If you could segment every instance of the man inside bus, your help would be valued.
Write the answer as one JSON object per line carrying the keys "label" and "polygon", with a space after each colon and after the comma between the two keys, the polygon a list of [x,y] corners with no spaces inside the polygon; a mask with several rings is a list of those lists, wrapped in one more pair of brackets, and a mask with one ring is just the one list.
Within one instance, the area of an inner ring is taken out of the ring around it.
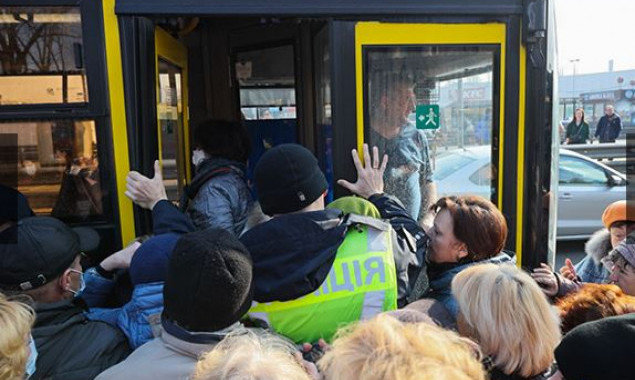
{"label": "man inside bus", "polygon": [[[325,295],[324,300],[314,300],[318,304],[327,305],[330,293],[340,290],[349,290],[354,296],[368,291],[365,285],[371,285],[385,296],[397,298],[397,304],[401,306],[416,299],[427,287],[427,278],[423,261],[426,235],[400,204],[383,193],[383,175],[387,162],[387,156],[380,165],[378,150],[374,148],[372,160],[367,145],[364,152],[365,166],[361,163],[357,152],[353,149],[353,157],[358,175],[358,182],[352,183],[342,180],[337,182],[358,195],[371,201],[390,224],[374,219],[350,215],[346,217],[338,210],[325,210],[324,200],[327,189],[327,183],[312,153],[300,145],[284,144],[270,149],[261,158],[255,169],[255,182],[263,212],[274,217],[243,234],[240,239],[251,253],[254,263],[255,301],[267,303],[273,301],[293,302],[306,295]],[[284,321],[281,328],[273,327],[279,332],[297,341],[313,332],[300,325],[309,321],[325,321],[318,328],[330,332],[345,318],[341,315],[346,310],[357,308],[367,310],[361,305],[352,305],[369,297],[356,297],[350,303],[334,305],[321,310],[331,310],[327,318],[311,318],[310,314],[320,310],[308,305],[294,305],[294,309],[302,314],[301,318],[287,318],[276,313],[284,313],[284,308],[278,310],[268,309],[268,305],[258,308],[257,313],[269,320]],[[187,224],[187,217],[166,201],[159,171],[152,180],[137,173],[129,173],[126,194],[139,205],[153,210],[153,221],[172,220],[178,230]],[[340,261],[346,249],[355,251],[362,263]],[[386,275],[364,277],[362,282],[362,273],[372,265]],[[371,232],[361,240],[349,232],[365,229]],[[380,254],[382,258],[367,264],[365,258]],[[394,263],[384,268],[389,262],[382,257],[392,256]],[[382,312],[383,302],[373,309],[375,313]],[[349,270],[354,270],[355,277],[348,277]],[[380,242],[384,242],[378,248],[373,242]],[[294,331],[293,337],[288,335],[286,331]],[[341,269],[346,273],[334,274]],[[370,283],[375,280],[386,283]]]}
{"label": "man inside bus", "polygon": [[429,154],[428,142],[424,132],[417,129],[413,123],[409,121],[408,116],[415,110],[416,102],[414,91],[414,81],[405,74],[385,74],[376,76],[371,80],[370,93],[370,142],[379,148],[379,153],[389,155],[390,160],[384,175],[386,193],[393,195],[399,199],[413,218],[420,222],[424,222],[429,208],[436,200],[436,187],[432,179],[432,170]]}
{"label": "man inside bus", "polygon": [[49,217],[27,217],[10,227],[18,239],[19,244],[0,244],[0,292],[34,302],[36,319],[32,332],[38,354],[34,378],[92,379],[103,370],[125,359],[130,351],[126,338],[121,331],[103,322],[89,320],[85,315],[87,308],[80,297],[84,287],[83,275],[80,263],[80,252],[94,248],[95,243],[86,239],[57,219]]}

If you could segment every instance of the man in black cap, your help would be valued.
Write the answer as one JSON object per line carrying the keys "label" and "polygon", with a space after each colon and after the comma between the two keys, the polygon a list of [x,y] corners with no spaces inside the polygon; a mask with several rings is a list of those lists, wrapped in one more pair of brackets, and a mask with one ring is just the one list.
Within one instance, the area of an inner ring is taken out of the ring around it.
{"label": "man in black cap", "polygon": [[228,334],[241,334],[247,330],[239,321],[251,306],[253,293],[252,270],[252,262],[248,251],[233,234],[221,229],[209,229],[185,234],[179,238],[170,259],[168,272],[163,291],[164,309],[162,316],[162,331],[160,336],[138,348],[123,362],[98,375],[98,379],[134,379],[138,380],[183,379],[188,378],[194,370],[198,357],[202,354],[209,351]]}
{"label": "man in black cap", "polygon": [[[383,176],[387,163],[387,157],[380,163],[378,150],[374,148],[372,159],[367,145],[364,152],[365,166],[361,164],[357,150],[351,152],[359,176],[355,184],[340,179],[338,183],[354,193],[371,201],[390,224],[379,220],[352,214],[345,215],[338,209],[325,209],[324,199],[327,191],[327,182],[313,154],[298,144],[284,144],[270,149],[262,156],[255,169],[255,182],[262,211],[273,218],[256,226],[242,235],[240,239],[248,249],[254,261],[254,300],[258,302],[250,311],[251,316],[266,320],[275,330],[297,342],[315,341],[319,338],[329,339],[340,324],[370,317],[381,312],[393,309],[417,298],[428,286],[422,257],[425,247],[425,234],[400,203],[383,194]],[[175,209],[166,200],[161,179],[156,174],[153,180],[132,172],[128,177],[128,195],[138,204],[153,210],[153,220],[169,219],[176,220]],[[174,225],[186,226],[188,222],[184,220]]]}
{"label": "man in black cap", "polygon": [[80,253],[91,245],[91,237],[86,235],[85,229],[82,236],[57,219],[48,217],[29,217],[19,221],[4,232],[17,235],[17,244],[0,244],[0,291],[8,295],[26,295],[33,299],[37,318],[32,331],[38,353],[36,372],[32,378],[90,379],[105,369],[123,360],[130,352],[125,336],[116,328],[102,322],[88,320],[85,313],[88,309],[79,297],[84,287],[83,275],[80,263]]}

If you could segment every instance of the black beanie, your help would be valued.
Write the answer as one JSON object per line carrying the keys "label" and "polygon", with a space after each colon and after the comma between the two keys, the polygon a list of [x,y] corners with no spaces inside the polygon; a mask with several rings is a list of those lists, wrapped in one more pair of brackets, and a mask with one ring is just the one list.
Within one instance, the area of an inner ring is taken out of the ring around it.
{"label": "black beanie", "polygon": [[615,317],[611,317],[586,323],[576,327],[567,334],[555,351],[555,355],[558,367],[567,380],[631,379],[635,378],[635,366],[633,362],[635,351],[635,313]]}
{"label": "black beanie", "polygon": [[298,144],[282,144],[268,150],[260,159],[255,168],[255,182],[261,207],[264,213],[268,215],[281,214],[299,211],[312,203],[322,195],[328,186],[327,182],[318,164],[317,160],[309,150]]}
{"label": "black beanie", "polygon": [[221,330],[240,320],[251,306],[253,295],[252,260],[245,246],[233,234],[221,229],[211,228],[204,230],[190,233],[182,236],[177,242],[171,257],[163,292],[164,298],[164,316],[188,331],[197,332],[211,332]]}

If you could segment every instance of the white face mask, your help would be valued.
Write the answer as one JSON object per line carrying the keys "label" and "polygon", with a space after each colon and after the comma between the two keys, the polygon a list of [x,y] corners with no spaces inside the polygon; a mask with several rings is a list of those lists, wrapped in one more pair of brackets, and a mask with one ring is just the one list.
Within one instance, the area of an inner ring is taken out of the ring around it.
{"label": "white face mask", "polygon": [[207,158],[207,156],[203,150],[199,149],[194,149],[192,155],[192,163],[196,166],[198,166],[201,162]]}

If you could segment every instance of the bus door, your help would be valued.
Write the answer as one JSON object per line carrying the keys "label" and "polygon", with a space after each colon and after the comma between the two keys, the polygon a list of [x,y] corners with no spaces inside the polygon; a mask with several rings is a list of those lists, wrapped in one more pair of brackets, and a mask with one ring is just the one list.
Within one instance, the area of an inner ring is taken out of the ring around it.
{"label": "bus door", "polygon": [[187,50],[185,46],[161,28],[155,27],[156,96],[158,147],[158,154],[162,169],[163,178],[169,201],[178,201],[186,183],[191,177],[191,170],[189,162],[189,135]]}
{"label": "bus door", "polygon": [[400,198],[413,217],[423,223],[429,223],[428,206],[441,196],[460,194],[475,194],[489,199],[503,211],[503,184],[504,88],[505,68],[504,63],[506,26],[501,23],[477,24],[425,24],[358,22],[355,27],[357,120],[357,140],[360,151],[363,143],[378,147],[381,153],[389,154],[389,164],[385,175],[386,191]]}

